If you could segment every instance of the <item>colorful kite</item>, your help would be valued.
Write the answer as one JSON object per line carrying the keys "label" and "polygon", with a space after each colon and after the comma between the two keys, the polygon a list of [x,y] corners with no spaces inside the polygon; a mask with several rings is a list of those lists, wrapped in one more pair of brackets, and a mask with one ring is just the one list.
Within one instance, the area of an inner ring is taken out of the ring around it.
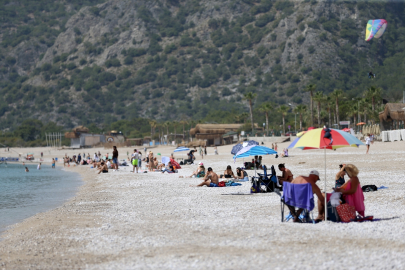
{"label": "colorful kite", "polygon": [[378,38],[382,36],[386,29],[387,25],[387,21],[383,19],[377,19],[375,20],[369,20],[367,24],[366,31],[366,35],[365,39],[366,41],[370,41],[373,38]]}

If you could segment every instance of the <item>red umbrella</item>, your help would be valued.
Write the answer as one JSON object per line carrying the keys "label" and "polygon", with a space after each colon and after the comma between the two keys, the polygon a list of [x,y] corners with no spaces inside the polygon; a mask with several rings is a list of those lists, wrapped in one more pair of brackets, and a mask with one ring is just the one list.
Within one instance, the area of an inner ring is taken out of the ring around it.
{"label": "red umbrella", "polygon": [[350,132],[350,129],[349,128],[345,128],[343,129],[342,130],[342,131],[349,132]]}

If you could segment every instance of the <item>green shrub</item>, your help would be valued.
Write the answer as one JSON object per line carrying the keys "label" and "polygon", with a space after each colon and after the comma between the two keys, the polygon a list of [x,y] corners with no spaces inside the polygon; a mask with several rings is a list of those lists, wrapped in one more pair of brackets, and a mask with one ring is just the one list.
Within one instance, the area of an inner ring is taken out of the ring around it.
{"label": "green shrub", "polygon": [[312,45],[308,47],[308,51],[311,55],[312,54],[315,52],[315,47]]}
{"label": "green shrub", "polygon": [[76,64],[74,62],[70,62],[67,66],[68,71],[69,70],[72,70],[76,68]]}
{"label": "green shrub", "polygon": [[305,40],[305,37],[302,35],[301,35],[297,37],[297,41],[300,46]]}
{"label": "green shrub", "polygon": [[134,63],[133,58],[134,57],[128,56],[126,58],[125,56],[124,63],[126,65],[132,65]]}
{"label": "green shrub", "polygon": [[105,66],[108,68],[113,67],[117,67],[121,66],[121,64],[119,60],[120,59],[115,58],[111,58],[113,59],[110,59],[105,62]]}

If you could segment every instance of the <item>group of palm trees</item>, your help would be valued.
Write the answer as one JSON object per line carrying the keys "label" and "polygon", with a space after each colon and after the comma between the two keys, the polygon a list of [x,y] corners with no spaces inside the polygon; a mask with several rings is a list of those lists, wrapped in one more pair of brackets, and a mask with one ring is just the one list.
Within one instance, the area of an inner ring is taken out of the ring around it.
{"label": "group of palm trees", "polygon": [[[186,134],[185,130],[185,126],[190,123],[186,120],[176,121],[168,121],[160,123],[155,120],[151,120],[150,119],[149,124],[151,128],[151,139],[158,137],[161,143],[164,139],[164,133],[166,130],[167,140],[168,140],[170,135],[169,134],[169,127],[173,127],[174,131],[174,138],[172,139],[176,139],[177,135],[177,128],[179,125],[182,126],[183,130],[182,136],[184,141],[185,137],[185,133]],[[156,133],[156,130],[158,130],[158,133]]]}
{"label": "group of palm trees", "polygon": [[[374,86],[369,87],[363,94],[362,97],[349,99],[346,98],[344,92],[340,89],[336,89],[328,95],[326,95],[321,91],[316,91],[317,86],[314,84],[309,84],[303,90],[310,93],[310,109],[309,107],[310,116],[309,120],[310,126],[314,126],[314,110],[313,106],[315,101],[317,112],[317,126],[320,127],[324,124],[327,124],[332,127],[333,123],[339,128],[340,118],[339,106],[341,102],[349,103],[349,109],[345,113],[347,118],[353,118],[354,126],[357,123],[361,122],[361,116],[364,116],[363,121],[367,123],[367,116],[370,115],[370,120],[374,120],[378,117],[378,113],[376,110],[376,104],[381,104],[381,97],[382,89],[378,87]],[[265,114],[266,120],[266,128],[267,136],[269,133],[269,114],[274,111],[282,116],[282,131],[285,135],[285,118],[290,111],[290,107],[286,105],[277,106],[270,102],[265,102],[258,107],[259,111]],[[292,108],[292,112],[299,115],[299,130],[302,130],[303,116],[306,116],[308,111],[305,105],[300,104]],[[248,102],[250,113],[250,117],[252,132],[254,131],[253,118],[253,102],[257,95],[257,94],[250,92],[244,95],[244,99]],[[324,106],[328,115],[327,121],[322,122],[321,111]]]}

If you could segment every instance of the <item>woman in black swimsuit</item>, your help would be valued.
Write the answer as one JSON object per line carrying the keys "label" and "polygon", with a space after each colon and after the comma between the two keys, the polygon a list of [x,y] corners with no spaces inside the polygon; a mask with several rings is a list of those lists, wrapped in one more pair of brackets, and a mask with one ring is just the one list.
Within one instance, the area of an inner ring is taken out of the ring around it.
{"label": "woman in black swimsuit", "polygon": [[224,171],[224,175],[221,175],[220,179],[221,178],[236,178],[234,174],[230,165],[228,165],[226,170]]}
{"label": "woman in black swimsuit", "polygon": [[340,188],[344,183],[345,185],[345,181],[344,176],[346,173],[345,173],[343,165],[339,165],[340,171],[336,174],[335,179],[335,188]]}

